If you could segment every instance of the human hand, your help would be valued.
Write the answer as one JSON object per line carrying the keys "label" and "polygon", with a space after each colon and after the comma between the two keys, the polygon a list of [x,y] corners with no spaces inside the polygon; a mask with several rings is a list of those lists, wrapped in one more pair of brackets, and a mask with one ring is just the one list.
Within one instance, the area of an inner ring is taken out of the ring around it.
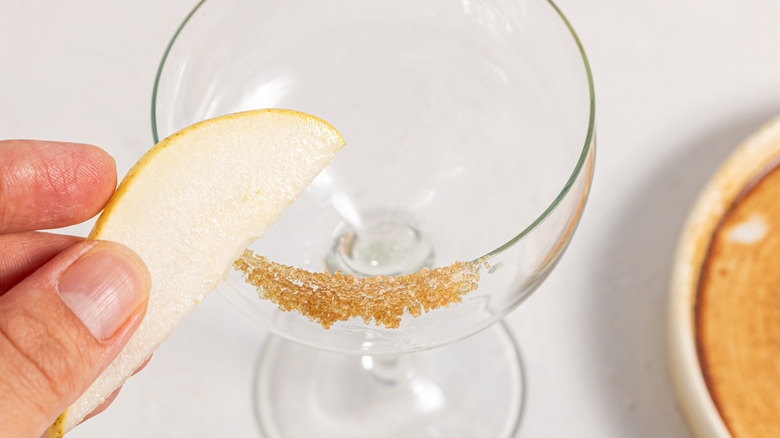
{"label": "human hand", "polygon": [[149,272],[136,254],[121,245],[35,231],[79,223],[99,213],[112,194],[116,185],[115,163],[107,154],[96,147],[77,144],[30,141],[0,141],[0,377],[0,437],[39,437],[70,404],[81,394],[120,351],[144,317],[150,284]]}

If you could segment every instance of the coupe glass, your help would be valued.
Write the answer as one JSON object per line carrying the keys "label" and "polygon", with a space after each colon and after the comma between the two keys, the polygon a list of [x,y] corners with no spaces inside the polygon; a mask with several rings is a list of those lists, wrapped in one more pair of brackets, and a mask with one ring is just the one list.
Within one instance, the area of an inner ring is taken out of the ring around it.
{"label": "coupe glass", "polygon": [[414,317],[407,312],[396,329],[353,318],[326,328],[299,313],[282,311],[233,270],[218,291],[272,334],[261,357],[255,390],[258,419],[263,435],[275,437],[502,437],[517,434],[524,392],[520,357],[513,338],[500,321],[542,283],[561,256],[581,217],[590,185],[594,161],[594,91],[588,63],[576,34],[557,6],[546,0],[331,0],[209,0],[198,3],[177,30],[164,55],[154,86],[152,122],[156,142],[194,122],[228,113],[259,108],[289,108],[327,119],[343,136],[348,144],[265,236],[249,248],[275,262],[315,272],[343,272],[360,277],[405,275],[465,260],[481,270],[477,289],[462,296],[462,301]]}

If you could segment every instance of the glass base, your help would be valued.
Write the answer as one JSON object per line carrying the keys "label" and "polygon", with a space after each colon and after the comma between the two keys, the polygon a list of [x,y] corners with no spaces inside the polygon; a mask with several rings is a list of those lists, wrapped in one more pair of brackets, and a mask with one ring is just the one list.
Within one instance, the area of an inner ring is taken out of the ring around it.
{"label": "glass base", "polygon": [[522,364],[515,340],[503,324],[496,325],[463,341],[432,350],[392,357],[353,356],[314,349],[274,336],[269,339],[262,356],[256,383],[256,411],[263,436],[270,438],[321,437],[355,438],[374,437],[513,437],[518,430],[524,398]]}

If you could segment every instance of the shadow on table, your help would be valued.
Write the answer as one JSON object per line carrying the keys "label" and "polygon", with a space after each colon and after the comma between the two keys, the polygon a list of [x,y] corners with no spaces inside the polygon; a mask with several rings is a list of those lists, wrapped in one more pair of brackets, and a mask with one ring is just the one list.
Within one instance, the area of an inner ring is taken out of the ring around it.
{"label": "shadow on table", "polygon": [[[680,149],[680,153],[667,159],[649,175],[612,226],[612,236],[596,254],[600,259],[590,290],[599,291],[592,297],[593,314],[603,315],[602,321],[587,335],[595,338],[601,362],[617,368],[601,372],[599,386],[604,392],[593,397],[603,397],[622,438],[690,437],[676,397],[668,365],[667,344],[667,304],[668,286],[677,242],[688,213],[700,191],[717,168],[745,138],[780,112],[780,108],[772,108],[727,121]],[[611,339],[612,343],[598,342],[599,339]],[[642,160],[641,153],[635,159]]]}

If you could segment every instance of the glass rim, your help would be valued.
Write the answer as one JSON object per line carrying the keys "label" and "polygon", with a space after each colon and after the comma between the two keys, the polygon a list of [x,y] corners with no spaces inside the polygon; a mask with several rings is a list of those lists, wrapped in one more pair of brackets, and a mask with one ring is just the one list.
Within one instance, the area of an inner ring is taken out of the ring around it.
{"label": "glass rim", "polygon": [[[535,229],[549,217],[567,195],[584,168],[589,155],[594,146],[595,126],[595,88],[590,64],[582,43],[579,37],[568,19],[557,5],[551,0],[544,0],[552,7],[564,23],[575,43],[582,59],[588,84],[589,102],[589,110],[588,125],[583,146],[574,168],[559,193],[547,207],[528,225],[516,235],[495,249],[476,259],[474,261],[489,259],[503,252],[516,244]],[[160,141],[157,124],[157,98],[160,80],[168,57],[174,45],[182,31],[194,15],[207,0],[200,0],[193,8],[178,27],[166,47],[156,72],[152,93],[151,114],[152,133],[155,145]]]}

